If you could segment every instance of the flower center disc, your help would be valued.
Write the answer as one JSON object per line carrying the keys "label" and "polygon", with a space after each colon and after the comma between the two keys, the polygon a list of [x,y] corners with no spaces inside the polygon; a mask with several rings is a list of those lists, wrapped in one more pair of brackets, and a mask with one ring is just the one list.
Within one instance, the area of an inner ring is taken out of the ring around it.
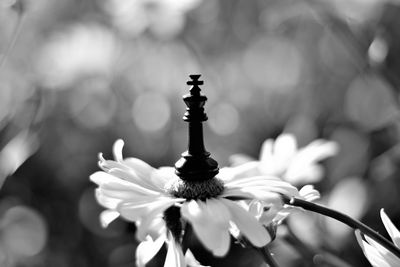
{"label": "flower center disc", "polygon": [[188,200],[197,199],[204,200],[209,198],[213,198],[219,196],[224,191],[224,186],[223,182],[219,179],[214,177],[214,178],[206,180],[198,181],[186,181],[179,179],[173,181],[167,188],[167,192],[174,196],[178,198],[185,198]]}

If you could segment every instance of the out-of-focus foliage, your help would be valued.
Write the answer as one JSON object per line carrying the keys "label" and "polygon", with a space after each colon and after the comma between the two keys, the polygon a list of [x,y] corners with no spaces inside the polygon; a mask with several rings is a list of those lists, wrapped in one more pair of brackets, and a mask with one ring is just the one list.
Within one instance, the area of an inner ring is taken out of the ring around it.
{"label": "out-of-focus foliage", "polygon": [[[87,176],[96,170],[96,154],[101,151],[108,153],[114,140],[120,137],[127,142],[127,155],[138,157],[156,166],[171,165],[179,158],[186,145],[186,125],[181,119],[185,107],[180,96],[187,92],[188,74],[201,73],[205,82],[203,89],[209,100],[206,105],[209,120],[205,128],[206,146],[223,167],[227,164],[230,155],[241,152],[257,158],[263,141],[284,131],[295,134],[301,147],[318,138],[334,140],[341,146],[338,155],[322,163],[326,166],[325,178],[315,185],[322,193],[322,202],[359,218],[383,232],[377,213],[382,206],[396,225],[400,222],[399,140],[400,32],[400,7],[397,0],[334,0],[259,0],[255,1],[233,0],[88,0],[84,1],[72,0],[0,0],[0,60],[7,55],[0,70],[0,181],[3,185],[0,194],[0,266],[110,266],[114,267],[133,266],[135,248],[134,227],[120,220],[111,224],[107,230],[101,228],[98,217],[101,209],[94,200],[93,187]],[[366,266],[366,261],[351,232],[317,216],[300,213],[293,214],[287,226],[279,227],[283,237],[290,231],[298,235],[297,242],[281,237],[276,240],[272,249],[281,266],[309,266],[313,262],[319,266],[344,266],[343,260],[351,266]],[[193,239],[193,251],[200,261],[215,266],[259,266],[261,260],[252,252],[235,245],[227,259],[210,259]],[[160,266],[161,262],[155,259],[152,266]],[[19,37],[12,43],[16,31]]]}

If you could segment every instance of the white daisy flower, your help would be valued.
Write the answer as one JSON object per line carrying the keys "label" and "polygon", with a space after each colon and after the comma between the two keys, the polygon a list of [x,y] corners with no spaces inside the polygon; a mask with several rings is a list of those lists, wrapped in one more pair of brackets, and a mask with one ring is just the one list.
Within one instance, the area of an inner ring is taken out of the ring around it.
{"label": "white daisy flower", "polygon": [[[264,142],[261,149],[259,161],[246,159],[242,156],[233,157],[234,168],[223,168],[220,172],[228,179],[238,179],[238,177],[265,175],[270,175],[277,176],[292,184],[304,184],[310,182],[317,182],[323,177],[324,169],[317,163],[326,158],[335,155],[338,150],[338,146],[335,142],[318,139],[312,142],[304,148],[298,149],[295,135],[283,133],[274,141],[270,138]],[[272,222],[279,225],[294,209],[300,209],[289,205],[279,208],[275,205],[270,205],[256,199],[246,202],[248,211],[267,227]],[[298,198],[309,201],[314,201],[320,197],[319,192],[311,185],[304,185],[299,192]],[[236,164],[239,162],[243,164]]]}
{"label": "white daisy flower", "polygon": [[[399,258],[385,248],[383,246],[366,235],[363,234],[358,230],[355,232],[358,242],[364,253],[364,254],[373,267],[395,267],[400,266],[400,258]],[[400,231],[396,228],[382,208],[380,214],[383,223],[393,242],[396,247],[400,248]]]}
{"label": "white daisy flower", "polygon": [[229,230],[233,225],[242,233],[253,246],[262,247],[271,242],[271,236],[262,224],[250,213],[239,204],[239,200],[250,200],[254,199],[261,201],[264,205],[278,209],[282,206],[281,194],[291,197],[300,195],[298,190],[294,187],[278,178],[270,176],[247,176],[231,175],[232,171],[224,171],[215,177],[205,181],[184,181],[179,178],[171,167],[156,169],[136,158],[122,158],[123,141],[118,139],[113,148],[115,160],[105,160],[100,153],[99,165],[103,170],[90,175],[90,179],[99,186],[96,190],[96,196],[99,203],[108,209],[101,216],[102,224],[106,226],[120,215],[127,220],[136,222],[138,239],[142,241],[137,250],[138,265],[142,266],[152,258],[166,241],[168,248],[167,258],[164,266],[185,266],[190,263],[196,263],[195,259],[187,251],[185,260],[180,244],[183,236],[185,223],[190,223],[198,239],[216,256],[224,256],[228,252],[230,244],[230,235]]}
{"label": "white daisy flower", "polygon": [[[295,185],[313,183],[320,181],[324,174],[324,169],[319,163],[320,161],[337,154],[339,149],[336,142],[319,139],[315,140],[303,148],[298,148],[296,137],[292,134],[287,133],[283,133],[276,138],[276,140],[268,139],[263,143],[260,154],[260,159],[257,161],[250,161],[243,164],[239,165],[245,175],[272,175],[277,176],[290,183]],[[233,157],[234,164],[239,161],[243,162],[239,156]]]}

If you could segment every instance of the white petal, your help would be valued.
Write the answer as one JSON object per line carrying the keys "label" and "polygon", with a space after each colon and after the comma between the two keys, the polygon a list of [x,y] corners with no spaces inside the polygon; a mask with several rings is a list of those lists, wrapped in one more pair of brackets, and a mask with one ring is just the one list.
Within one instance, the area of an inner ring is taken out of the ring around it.
{"label": "white petal", "polygon": [[141,242],[138,246],[136,250],[136,263],[137,267],[145,267],[145,266],[158,252],[161,248],[165,241],[166,240],[165,235],[158,237],[154,242],[149,236],[146,241]]}
{"label": "white petal", "polygon": [[365,255],[371,264],[375,267],[387,267],[400,266],[400,259],[398,258],[377,242],[372,239],[366,235],[364,235],[366,241],[363,240],[361,236],[361,232],[357,229],[355,233],[357,240]]}
{"label": "white petal", "polygon": [[375,267],[391,267],[382,257],[378,252],[376,249],[375,249],[369,244],[363,240],[361,236],[361,232],[357,229],[355,232],[356,237],[359,244],[362,249],[364,254],[370,263]]}
{"label": "white petal", "polygon": [[268,192],[274,192],[283,194],[289,196],[298,196],[299,194],[297,188],[286,182],[276,177],[270,176],[256,176],[254,177],[238,178],[231,181],[225,183],[225,188],[229,189],[232,188],[246,188],[246,191],[251,191],[252,189],[257,190]]}
{"label": "white petal", "polygon": [[383,224],[384,224],[387,231],[392,239],[394,244],[398,247],[400,248],[400,233],[398,229],[397,229],[384,211],[384,209],[381,209],[380,214]]}
{"label": "white petal", "polygon": [[235,188],[226,188],[221,196],[221,197],[235,199],[244,199],[253,200],[251,199],[261,200],[268,203],[273,204],[282,205],[282,203],[281,196],[277,193],[272,192],[261,189],[253,188],[237,187],[233,187]]}
{"label": "white petal", "polygon": [[286,133],[282,133],[284,134],[279,135],[275,141],[274,145],[274,149],[273,153],[275,158],[277,158],[281,161],[289,161],[295,154],[297,150],[297,142],[295,136],[292,134]]}
{"label": "white petal", "polygon": [[276,215],[274,216],[273,221],[277,223],[277,224],[281,224],[284,219],[290,215],[292,211],[296,210],[297,208],[292,207],[288,206],[278,211]]}
{"label": "white petal", "polygon": [[[91,181],[97,184],[104,190],[111,191],[115,191],[114,193],[110,191],[110,194],[114,194],[118,195],[118,192],[124,193],[125,191],[128,195],[122,198],[130,197],[129,196],[130,193],[132,197],[133,196],[138,195],[159,195],[161,191],[157,191],[151,190],[140,185],[129,182],[105,172],[100,171],[91,175],[90,178]],[[119,196],[113,196],[117,198]]]}
{"label": "white petal", "polygon": [[229,160],[230,166],[234,167],[251,161],[255,161],[255,159],[254,158],[244,154],[234,154],[230,156],[228,162]]}
{"label": "white petal", "polygon": [[119,139],[114,143],[113,148],[113,152],[115,160],[121,162],[123,160],[122,151],[124,145],[124,141],[121,139]]}
{"label": "white petal", "polygon": [[309,201],[311,202],[315,200],[320,198],[320,194],[315,188],[314,190],[314,186],[310,185],[306,185],[302,187],[299,192],[301,198],[306,199],[304,200]]}
{"label": "white petal", "polygon": [[358,243],[362,250],[363,250],[363,251],[365,255],[365,251],[364,244],[361,234],[361,231],[358,229],[355,230],[355,235]]}
{"label": "white petal", "polygon": [[161,213],[174,204],[180,202],[185,199],[179,199],[164,197],[159,197],[150,201],[146,199],[142,201],[127,202],[123,202],[117,207],[117,211],[119,212],[121,216],[128,220],[132,221],[136,221],[150,214],[154,214]]}
{"label": "white petal", "polygon": [[248,212],[253,216],[257,218],[257,219],[261,217],[261,216],[264,211],[264,207],[260,201],[254,200],[253,201],[252,200],[248,206]]}
{"label": "white petal", "polygon": [[222,203],[228,208],[231,214],[231,219],[236,225],[242,233],[254,246],[261,247],[267,245],[271,241],[271,237],[268,232],[254,217],[241,207],[238,206],[235,202],[225,199],[221,199]]}
{"label": "white petal", "polygon": [[367,242],[363,241],[364,245],[365,255],[373,267],[387,267],[400,266],[398,265],[391,265],[387,262],[385,258],[381,257],[383,256],[377,252],[375,248],[368,244]]}
{"label": "white petal", "polygon": [[162,213],[158,210],[156,209],[151,212],[145,216],[144,216],[142,220],[136,222],[137,226],[136,236],[138,240],[143,240],[145,239],[148,234],[154,238],[155,238],[164,233],[165,233],[166,229],[165,222],[162,217]]}
{"label": "white petal", "polygon": [[111,210],[104,210],[100,215],[100,221],[103,228],[105,228],[113,221],[117,218],[118,218],[120,214],[118,212]]}
{"label": "white petal", "polygon": [[186,267],[185,259],[183,253],[182,249],[178,243],[171,237],[169,237],[168,240],[168,248],[166,258],[164,265],[164,267]]}
{"label": "white petal", "polygon": [[143,176],[144,177],[149,175],[154,169],[152,166],[142,160],[141,160],[137,158],[129,157],[131,158],[125,158],[123,161],[123,163],[127,165],[127,166],[135,171],[139,176]]}
{"label": "white petal", "polygon": [[114,176],[145,188],[154,191],[158,192],[162,192],[163,186],[161,188],[157,185],[152,182],[151,178],[151,174],[150,174],[146,177],[142,177],[138,175],[137,175],[135,171],[131,169],[126,170],[113,168],[114,169],[110,169],[108,173]]}
{"label": "white petal", "polygon": [[265,164],[266,164],[270,163],[273,156],[273,141],[272,139],[268,139],[266,140],[265,140],[261,147],[260,156],[260,161]]}
{"label": "white petal", "polygon": [[152,175],[150,178],[153,184],[157,185],[160,188],[164,188],[166,184],[170,181],[175,179],[179,179],[177,175],[175,173],[175,168],[171,167],[161,167],[152,173]]}
{"label": "white petal", "polygon": [[109,209],[114,210],[120,204],[122,200],[121,199],[113,198],[103,194],[99,187],[98,189],[95,189],[95,197],[98,203],[103,206]]}
{"label": "white petal", "polygon": [[[271,222],[281,223],[281,221],[285,218],[280,217],[282,214],[282,209],[277,207],[273,206],[262,214],[263,215],[259,218],[259,222],[263,224],[264,226],[268,226]],[[290,214],[288,212],[288,214],[286,216]]]}
{"label": "white petal", "polygon": [[226,207],[217,199],[208,199],[206,202],[193,200],[189,202],[184,203],[181,208],[181,213],[184,218],[190,222],[197,236],[204,246],[210,250],[216,256],[224,256],[228,251],[230,243],[230,237],[228,231],[230,215]]}
{"label": "white petal", "polygon": [[[366,235],[365,234],[366,243],[367,241],[368,245],[364,245],[367,251],[368,246],[372,248],[368,248],[368,249],[373,250],[373,254],[374,253],[379,254],[382,259],[390,265],[388,266],[400,266],[400,259],[397,257],[391,252],[384,247],[382,245]],[[372,252],[369,253],[370,255]]]}
{"label": "white petal", "polygon": [[111,169],[114,168],[118,168],[126,170],[130,169],[129,168],[129,167],[124,165],[119,162],[112,160],[108,160],[104,159],[102,152],[101,154],[100,152],[98,156],[99,160],[98,164],[100,168],[107,172]]}
{"label": "white petal", "polygon": [[315,183],[321,180],[324,175],[324,169],[322,166],[312,163],[312,164],[305,162],[293,161],[288,167],[286,171],[283,175],[283,179],[288,182],[296,185],[298,184]]}
{"label": "white petal", "polygon": [[266,225],[270,224],[277,215],[278,211],[282,211],[282,204],[280,205],[266,205],[264,202],[260,201],[251,201],[251,202],[248,207],[248,212],[254,217],[262,224],[268,226]]}
{"label": "white petal", "polygon": [[332,141],[328,141],[321,139],[317,139],[305,147],[300,150],[296,156],[296,158],[302,159],[302,161],[311,163],[313,162],[315,163],[337,154],[339,150],[339,147],[337,143]]}
{"label": "white petal", "polygon": [[187,265],[191,267],[211,267],[209,266],[204,266],[200,264],[194,256],[190,249],[187,249],[186,253],[185,254],[185,260]]}
{"label": "white petal", "polygon": [[219,173],[217,177],[223,180],[224,181],[231,181],[232,179],[246,177],[261,175],[260,171],[258,167],[260,162],[256,161],[252,161],[233,167],[229,167],[221,168]]}

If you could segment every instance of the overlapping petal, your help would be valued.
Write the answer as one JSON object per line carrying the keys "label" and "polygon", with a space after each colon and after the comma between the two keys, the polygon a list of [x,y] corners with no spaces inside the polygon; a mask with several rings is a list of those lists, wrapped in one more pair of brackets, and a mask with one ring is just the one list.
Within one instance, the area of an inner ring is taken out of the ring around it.
{"label": "overlapping petal", "polygon": [[[380,244],[368,236],[362,234],[359,230],[355,230],[355,234],[358,242],[364,253],[364,254],[373,267],[391,267],[400,266],[400,259]],[[399,241],[400,233],[386,214],[382,208],[380,214],[383,223],[386,229],[393,241],[395,245],[399,248]]]}
{"label": "overlapping petal", "polygon": [[161,191],[156,191],[128,181],[124,180],[113,175],[108,173],[99,171],[95,173],[90,176],[90,180],[95,183],[99,185],[103,192],[107,191],[110,196],[117,194],[119,198],[129,198],[133,196],[151,196],[149,195],[155,196],[160,195]]}
{"label": "overlapping petal", "polygon": [[136,250],[136,263],[137,267],[145,267],[148,262],[156,255],[163,245],[166,239],[166,235],[160,235],[157,239],[153,240],[149,235],[146,240],[141,242],[138,246]]}
{"label": "overlapping petal", "polygon": [[290,196],[297,196],[298,192],[297,188],[286,182],[276,177],[270,176],[257,176],[253,177],[239,177],[225,183],[226,189],[223,196],[227,196],[231,193],[229,192],[235,190],[240,190],[247,193],[253,193],[253,198],[259,199],[264,197],[262,195],[258,194],[260,191],[265,193],[267,197],[268,193],[278,193]]}
{"label": "overlapping petal", "polygon": [[162,214],[156,213],[159,211],[153,211],[152,213],[147,216],[136,222],[137,229],[136,233],[137,239],[142,241],[146,239],[148,237],[146,236],[150,236],[154,239],[163,234],[167,231],[166,227],[165,222],[162,217]]}
{"label": "overlapping petal", "polygon": [[228,230],[231,217],[229,210],[218,199],[209,199],[204,202],[199,200],[193,200],[182,205],[181,212],[183,217],[190,222],[199,240],[209,249],[210,249],[215,256],[224,256],[228,251],[230,243],[230,238]]}
{"label": "overlapping petal", "polygon": [[159,197],[155,198],[151,196],[149,197],[145,197],[141,200],[121,202],[118,206],[116,210],[121,214],[121,216],[131,221],[136,221],[151,214],[160,214],[164,212],[168,208],[172,206],[177,203],[184,201],[185,199],[172,198],[166,197]]}
{"label": "overlapping petal", "polygon": [[104,210],[100,215],[100,221],[103,228],[106,228],[109,224],[120,216],[119,212],[112,210]]}
{"label": "overlapping petal", "polygon": [[185,256],[184,258],[183,252],[179,244],[177,244],[177,243],[172,236],[173,235],[168,235],[167,242],[168,248],[166,258],[164,265],[164,267],[186,267]]}
{"label": "overlapping petal", "polygon": [[382,221],[386,229],[386,230],[389,234],[395,245],[400,248],[400,232],[394,225],[387,215],[384,211],[384,209],[381,209],[380,214]]}
{"label": "overlapping petal", "polygon": [[265,228],[259,223],[255,217],[254,217],[244,209],[232,201],[225,199],[221,199],[221,202],[227,207],[229,211],[231,216],[231,220],[237,227],[241,232],[254,246],[259,247],[265,246],[267,244],[271,241],[271,237]]}

